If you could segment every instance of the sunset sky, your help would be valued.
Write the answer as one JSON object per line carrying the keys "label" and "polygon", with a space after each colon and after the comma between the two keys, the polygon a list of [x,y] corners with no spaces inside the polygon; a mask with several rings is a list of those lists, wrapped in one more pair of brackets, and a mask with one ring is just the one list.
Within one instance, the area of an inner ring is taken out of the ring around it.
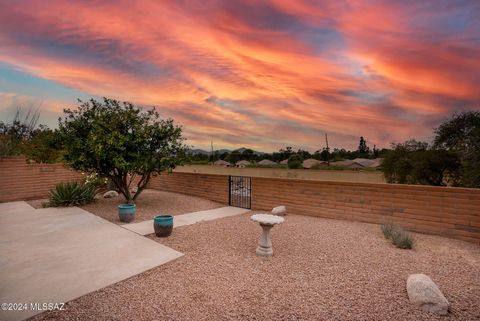
{"label": "sunset sky", "polygon": [[480,1],[429,0],[419,1],[371,1],[367,0],[325,1],[276,0],[252,1],[215,0],[189,1],[10,1],[2,0],[0,12],[0,120],[10,120],[17,106],[41,108],[41,121],[54,128],[64,107],[77,106],[76,99],[108,97],[132,102],[144,106],[157,106],[163,117],[171,117],[183,126],[189,144],[199,148],[207,148],[212,140],[217,148],[235,148],[246,146],[265,151],[272,151],[288,145],[313,151],[324,146],[324,133],[328,133],[330,146],[356,149],[360,135],[364,136],[369,146],[385,147],[410,138],[431,140],[433,128],[455,111],[480,110]]}

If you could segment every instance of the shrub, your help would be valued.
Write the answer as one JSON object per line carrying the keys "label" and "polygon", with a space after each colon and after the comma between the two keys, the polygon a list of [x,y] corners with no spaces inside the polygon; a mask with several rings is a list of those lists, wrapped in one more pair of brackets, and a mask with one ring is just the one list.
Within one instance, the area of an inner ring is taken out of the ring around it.
{"label": "shrub", "polygon": [[392,223],[385,223],[381,225],[381,229],[386,239],[390,239],[392,238],[392,234],[395,228],[395,225]]}
{"label": "shrub", "polygon": [[396,228],[393,232],[391,236],[392,243],[397,247],[403,249],[411,249],[413,246],[414,241],[410,233],[401,228]]}
{"label": "shrub", "polygon": [[50,201],[50,206],[56,207],[61,206],[73,206],[87,204],[93,202],[95,199],[95,195],[97,190],[95,186],[87,184],[81,184],[77,182],[68,182],[66,183],[61,183],[57,184],[53,190],[51,190]]}
{"label": "shrub", "polygon": [[414,242],[412,235],[408,232],[402,228],[390,222],[389,223],[385,223],[381,225],[381,229],[383,234],[385,238],[391,240],[394,245],[399,248],[404,249],[412,249]]}
{"label": "shrub", "polygon": [[290,156],[288,160],[288,168],[291,169],[299,169],[303,168],[303,160],[300,155],[294,154]]}
{"label": "shrub", "polygon": [[109,179],[100,177],[97,173],[93,173],[85,177],[85,185],[89,185],[94,187],[98,190],[106,187]]}

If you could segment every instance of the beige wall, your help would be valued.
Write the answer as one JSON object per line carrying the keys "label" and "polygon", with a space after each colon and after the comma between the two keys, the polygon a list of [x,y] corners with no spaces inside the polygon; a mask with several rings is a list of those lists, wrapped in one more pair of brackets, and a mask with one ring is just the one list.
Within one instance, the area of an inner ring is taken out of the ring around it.
{"label": "beige wall", "polygon": [[228,176],[222,175],[197,174],[193,173],[179,173],[167,174],[163,174],[152,178],[148,186],[149,188],[191,195],[204,198],[224,204],[228,204]]}
{"label": "beige wall", "polygon": [[[480,243],[480,189],[470,189],[407,185],[338,182],[258,177],[252,177],[252,209],[270,211],[274,206],[286,205],[289,213],[327,218],[376,223],[393,221],[410,230],[425,233],[440,235],[477,243]],[[163,175],[154,179],[150,187],[202,197],[226,204],[228,200],[228,176],[222,175],[183,173],[177,172],[171,175]]]}
{"label": "beige wall", "polygon": [[58,183],[81,179],[84,177],[79,173],[74,171],[60,164],[49,164],[27,163],[24,156],[9,157],[0,158],[0,202],[14,201],[19,200],[37,199],[47,197],[50,190]]}
{"label": "beige wall", "polygon": [[383,173],[379,171],[371,172],[365,171],[343,170],[318,170],[273,168],[240,168],[205,165],[187,165],[185,166],[177,167],[174,172],[191,173],[218,174],[225,175],[232,175],[256,177],[290,178],[309,180],[329,181],[350,182],[377,183],[385,183],[385,181]]}

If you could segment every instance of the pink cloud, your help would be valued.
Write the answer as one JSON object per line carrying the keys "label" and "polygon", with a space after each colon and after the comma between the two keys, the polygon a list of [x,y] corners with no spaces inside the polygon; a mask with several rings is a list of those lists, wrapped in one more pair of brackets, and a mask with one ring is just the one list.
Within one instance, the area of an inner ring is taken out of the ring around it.
{"label": "pink cloud", "polygon": [[[356,147],[360,134],[379,147],[416,136],[425,137],[432,131],[424,124],[456,110],[462,105],[479,101],[480,57],[479,22],[468,17],[468,11],[480,12],[475,3],[442,8],[431,1],[411,6],[389,1],[289,1],[273,0],[269,2],[206,1],[201,4],[178,2],[101,2],[97,3],[57,1],[46,4],[42,1],[12,2],[0,12],[0,61],[38,77],[96,96],[108,96],[145,105],[157,105],[165,117],[173,117],[185,127],[191,144],[204,145],[213,139],[224,146],[254,145],[261,149],[272,150],[288,144],[307,146],[313,150],[321,147],[319,137],[328,132],[337,146]],[[447,18],[451,20],[451,25],[442,25]],[[463,28],[461,32],[451,28]]]}

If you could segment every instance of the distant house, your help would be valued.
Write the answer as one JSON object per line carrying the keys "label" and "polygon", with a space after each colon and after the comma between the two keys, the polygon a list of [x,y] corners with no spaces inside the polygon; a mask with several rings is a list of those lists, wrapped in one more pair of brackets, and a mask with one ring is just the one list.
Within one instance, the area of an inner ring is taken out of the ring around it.
{"label": "distant house", "polygon": [[241,160],[239,161],[235,164],[237,168],[238,167],[243,168],[252,164],[249,161],[245,160]]}
{"label": "distant house", "polygon": [[214,165],[217,166],[231,167],[232,165],[232,164],[226,161],[222,160],[218,160],[214,162]]}
{"label": "distant house", "polygon": [[370,167],[370,165],[374,164],[375,161],[371,159],[359,158],[355,158],[357,159],[352,160],[358,164],[362,165],[364,167]]}
{"label": "distant house", "polygon": [[315,166],[316,167],[322,166],[326,166],[328,165],[326,162],[311,158],[310,159],[304,160],[303,163],[303,168],[305,169],[309,169]]}
{"label": "distant house", "polygon": [[279,163],[282,165],[288,165],[288,159],[284,159],[286,160],[283,160]]}
{"label": "distant house", "polygon": [[331,163],[332,166],[338,166],[345,167],[351,169],[373,168],[377,168],[381,165],[382,159],[378,158],[379,159],[371,159],[357,158],[353,160],[349,160],[339,161]]}
{"label": "distant house", "polygon": [[355,163],[353,160],[342,160],[344,161],[339,161],[331,162],[330,164],[333,166],[343,167],[350,168],[362,168],[364,167],[360,164]]}
{"label": "distant house", "polygon": [[383,159],[384,158],[377,158],[372,160],[375,161],[368,167],[372,168],[378,168],[382,165]]}
{"label": "distant house", "polygon": [[257,165],[260,166],[275,166],[279,165],[277,163],[267,159],[263,159],[263,160],[258,162]]}

